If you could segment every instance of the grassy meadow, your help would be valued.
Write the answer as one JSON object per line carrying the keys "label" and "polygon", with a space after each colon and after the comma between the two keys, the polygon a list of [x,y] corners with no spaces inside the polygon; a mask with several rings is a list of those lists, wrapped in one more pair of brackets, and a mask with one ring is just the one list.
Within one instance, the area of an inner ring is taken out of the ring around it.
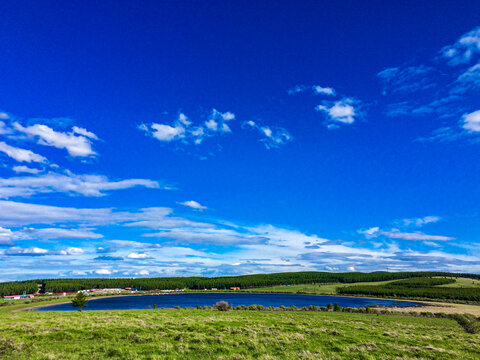
{"label": "grassy meadow", "polygon": [[92,359],[116,358],[127,359],[339,359],[480,359],[480,334],[470,334],[464,331],[458,323],[449,319],[411,317],[407,316],[322,312],[292,312],[191,310],[164,309],[158,310],[103,311],[87,312],[15,312],[3,310],[0,314],[0,359]]}

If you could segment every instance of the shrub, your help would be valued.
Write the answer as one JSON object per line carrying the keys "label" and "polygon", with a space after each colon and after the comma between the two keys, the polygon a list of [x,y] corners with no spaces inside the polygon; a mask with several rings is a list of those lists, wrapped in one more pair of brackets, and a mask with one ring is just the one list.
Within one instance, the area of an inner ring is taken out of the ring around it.
{"label": "shrub", "polygon": [[214,306],[214,308],[220,311],[227,311],[229,310],[229,306],[228,302],[224,301],[218,301]]}

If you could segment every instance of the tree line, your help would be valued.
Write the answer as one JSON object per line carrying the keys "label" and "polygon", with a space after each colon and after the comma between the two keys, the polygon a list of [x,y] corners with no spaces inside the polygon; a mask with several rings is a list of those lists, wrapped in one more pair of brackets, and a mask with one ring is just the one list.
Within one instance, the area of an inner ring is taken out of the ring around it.
{"label": "tree line", "polygon": [[261,274],[234,276],[210,277],[167,277],[145,278],[87,278],[65,279],[42,279],[30,281],[0,283],[0,296],[24,293],[35,293],[37,289],[37,284],[41,284],[42,292],[69,292],[88,289],[117,288],[124,288],[128,287],[146,290],[158,290],[182,288],[197,290],[216,288],[220,290],[232,287],[248,288],[253,287],[264,287],[291,284],[343,283],[347,284],[359,282],[370,282],[439,276],[464,277],[480,279],[480,275],[447,273],[443,272],[400,272],[396,273],[384,272],[360,273],[361,272],[347,273],[313,272],[287,272],[283,273]]}
{"label": "tree line", "polygon": [[437,286],[452,283],[455,279],[427,278],[402,280],[383,285],[354,285],[338,288],[337,293],[344,295],[363,295],[381,297],[410,298],[414,298],[442,300],[458,300],[476,302],[480,302],[480,288],[476,287],[466,288],[442,287]]}

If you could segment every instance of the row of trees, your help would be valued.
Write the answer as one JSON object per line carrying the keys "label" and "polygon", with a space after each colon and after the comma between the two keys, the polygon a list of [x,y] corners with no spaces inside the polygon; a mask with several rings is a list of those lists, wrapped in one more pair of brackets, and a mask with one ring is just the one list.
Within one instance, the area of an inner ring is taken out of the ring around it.
{"label": "row of trees", "polygon": [[261,274],[239,276],[219,277],[169,277],[147,278],[91,278],[69,279],[49,279],[30,281],[0,283],[0,296],[37,292],[37,284],[40,284],[44,292],[69,292],[87,289],[116,288],[130,287],[145,290],[156,290],[182,288],[197,290],[216,288],[221,289],[227,289],[233,287],[249,288],[250,286],[257,287],[265,287],[285,284],[340,283],[348,284],[359,282],[367,282],[430,277],[444,277],[449,276],[466,277],[480,279],[480,275],[446,273],[442,272],[401,272],[395,273],[383,272],[359,273],[301,272],[289,272],[285,273]]}
{"label": "row of trees", "polygon": [[369,273],[339,273],[317,272],[292,272],[288,273],[260,274],[239,276],[217,277],[173,277],[151,278],[120,278],[108,279],[104,278],[88,279],[67,279],[43,280],[45,291],[57,292],[64,291],[73,291],[85,289],[100,288],[121,288],[130,287],[145,290],[156,290],[182,288],[186,288],[194,290],[200,290],[207,288],[227,289],[233,287],[249,288],[250,286],[257,287],[265,287],[286,284],[337,283],[349,283],[379,281],[402,279],[414,277],[437,276],[442,276],[443,273],[410,272],[398,273],[379,272]]}
{"label": "row of trees", "polygon": [[397,287],[416,288],[423,288],[427,287],[443,285],[455,283],[457,281],[453,278],[431,277],[420,277],[418,278],[412,278],[401,280],[395,281],[387,285],[390,286]]}
{"label": "row of trees", "polygon": [[23,294],[24,292],[27,294],[37,293],[38,289],[37,281],[24,281],[20,282],[12,282],[0,283],[0,297],[11,295]]}
{"label": "row of trees", "polygon": [[337,288],[337,293],[345,295],[362,295],[380,297],[411,298],[422,299],[449,300],[457,300],[473,302],[480,302],[480,288],[464,288],[444,287],[432,286],[439,285],[450,283],[450,282],[443,282],[439,283],[438,279],[431,279],[430,285],[426,284],[430,281],[422,280],[423,286],[412,286],[406,281],[400,281],[385,285],[355,285]]}

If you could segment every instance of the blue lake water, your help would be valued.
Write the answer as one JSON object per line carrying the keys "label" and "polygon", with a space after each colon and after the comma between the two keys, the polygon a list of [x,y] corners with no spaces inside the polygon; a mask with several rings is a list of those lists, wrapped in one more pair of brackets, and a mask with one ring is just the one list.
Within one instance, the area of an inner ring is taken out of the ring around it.
{"label": "blue lake water", "polygon": [[[181,294],[155,295],[127,296],[111,297],[90,300],[84,310],[114,310],[147,309],[155,304],[160,308],[173,308],[176,306],[184,307],[207,306],[212,306],[219,301],[225,301],[234,306],[258,304],[267,307],[271,306],[276,307],[283,305],[288,307],[293,305],[299,307],[314,305],[315,306],[326,306],[330,303],[338,303],[339,306],[344,307],[386,306],[391,307],[422,306],[414,302],[367,298],[309,295],[281,294],[260,294],[238,293],[183,293]],[[38,308],[38,311],[70,311],[77,310],[70,303],[66,303]]]}

